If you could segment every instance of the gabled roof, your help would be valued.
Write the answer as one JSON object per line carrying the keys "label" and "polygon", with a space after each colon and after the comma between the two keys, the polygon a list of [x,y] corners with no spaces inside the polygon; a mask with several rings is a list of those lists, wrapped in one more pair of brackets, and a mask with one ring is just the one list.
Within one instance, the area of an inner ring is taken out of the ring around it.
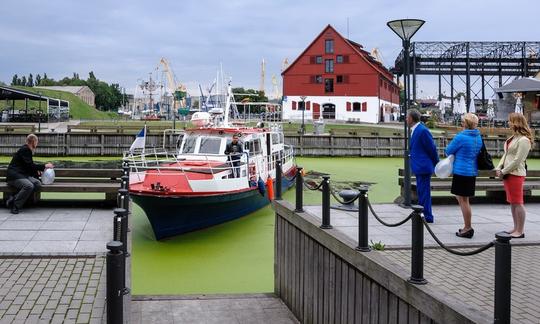
{"label": "gabled roof", "polygon": [[372,57],[371,54],[364,50],[362,45],[358,43],[351,40],[345,38],[334,28],[329,23],[322,31],[304,50],[281,74],[283,75],[293,66],[298,62],[300,58],[304,56],[306,52],[326,31],[330,29],[332,31],[347,44],[362,58],[378,72],[388,77],[393,83],[392,73],[385,67],[379,62]]}
{"label": "gabled roof", "polygon": [[499,88],[495,89],[495,91],[500,93],[519,92],[535,92],[540,91],[540,80],[535,78],[522,78],[513,81],[510,83]]}

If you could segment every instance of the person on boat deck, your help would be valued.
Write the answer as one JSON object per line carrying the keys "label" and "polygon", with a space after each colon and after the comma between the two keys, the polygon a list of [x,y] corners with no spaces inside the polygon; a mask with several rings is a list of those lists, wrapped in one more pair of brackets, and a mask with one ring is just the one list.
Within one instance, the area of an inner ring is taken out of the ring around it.
{"label": "person on boat deck", "polygon": [[243,143],[239,142],[239,134],[233,134],[232,142],[227,144],[224,153],[229,156],[229,160],[233,168],[232,173],[233,177],[240,177],[240,168],[239,170],[241,156],[243,153]]}
{"label": "person on boat deck", "polygon": [[36,135],[31,134],[26,137],[26,144],[20,147],[17,152],[13,155],[12,159],[7,169],[7,184],[16,189],[16,194],[10,197],[6,202],[6,206],[11,209],[11,214],[18,214],[23,205],[33,192],[38,192],[41,188],[41,182],[37,179],[45,169],[54,167],[52,163],[42,164],[34,164],[32,156],[38,144],[38,139]]}

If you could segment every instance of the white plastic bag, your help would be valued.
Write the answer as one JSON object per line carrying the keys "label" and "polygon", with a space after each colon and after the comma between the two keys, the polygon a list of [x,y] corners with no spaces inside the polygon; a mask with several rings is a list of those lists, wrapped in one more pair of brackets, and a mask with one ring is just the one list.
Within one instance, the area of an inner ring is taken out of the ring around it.
{"label": "white plastic bag", "polygon": [[42,184],[47,185],[49,185],[53,183],[55,179],[55,174],[54,169],[50,168],[48,168],[43,172],[41,176],[41,180]]}
{"label": "white plastic bag", "polygon": [[446,178],[452,175],[453,169],[454,156],[453,154],[439,161],[435,167],[435,173],[438,178]]}

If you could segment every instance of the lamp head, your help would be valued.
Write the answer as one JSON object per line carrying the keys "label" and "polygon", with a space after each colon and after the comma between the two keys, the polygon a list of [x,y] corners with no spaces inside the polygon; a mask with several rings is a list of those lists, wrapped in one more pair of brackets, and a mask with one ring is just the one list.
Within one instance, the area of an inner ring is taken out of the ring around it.
{"label": "lamp head", "polygon": [[388,27],[395,33],[404,41],[409,41],[425,22],[424,20],[416,19],[401,19],[395,20],[387,22]]}

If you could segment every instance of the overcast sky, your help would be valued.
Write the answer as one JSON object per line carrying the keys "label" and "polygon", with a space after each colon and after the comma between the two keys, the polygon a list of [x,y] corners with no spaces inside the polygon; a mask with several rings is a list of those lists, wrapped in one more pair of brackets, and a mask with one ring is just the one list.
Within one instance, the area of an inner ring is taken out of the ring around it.
{"label": "overcast sky", "polygon": [[[0,80],[10,84],[13,74],[26,75],[46,72],[49,76],[58,79],[76,72],[84,79],[92,69],[99,79],[117,83],[128,89],[134,89],[139,80],[155,70],[161,57],[169,60],[178,80],[194,90],[200,82],[205,88],[214,78],[218,67],[222,62],[225,74],[231,76],[234,85],[258,89],[260,81],[260,64],[263,57],[267,63],[266,90],[271,91],[271,75],[279,76],[283,59],[287,57],[291,63],[327,24],[331,24],[346,37],[349,17],[349,37],[369,50],[378,46],[387,66],[391,66],[400,49],[401,42],[386,26],[386,21],[405,17],[425,19],[426,23],[413,39],[419,41],[444,40],[516,40],[539,41],[540,37],[538,10],[538,0],[484,0],[424,1],[374,0],[370,1],[326,0],[296,1],[274,0],[259,1],[237,0],[212,1],[198,0],[158,1],[94,0],[90,1],[62,0],[2,0],[0,26]],[[419,86],[427,94],[436,94],[433,82],[419,80]]]}

